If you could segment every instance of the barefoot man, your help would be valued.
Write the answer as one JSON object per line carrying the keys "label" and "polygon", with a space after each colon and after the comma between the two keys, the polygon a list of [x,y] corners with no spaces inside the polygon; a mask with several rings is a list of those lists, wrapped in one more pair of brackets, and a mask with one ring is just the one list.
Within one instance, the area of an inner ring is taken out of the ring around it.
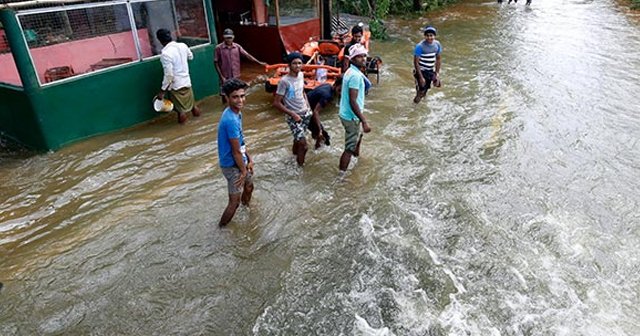
{"label": "barefoot man", "polygon": [[219,163],[223,174],[227,181],[229,198],[227,206],[223,213],[219,223],[220,228],[227,225],[233,217],[240,203],[244,205],[249,205],[253,189],[253,161],[247,150],[243,134],[242,121],[242,109],[246,98],[245,89],[249,86],[244,82],[235,78],[227,81],[223,84],[222,89],[227,101],[227,107],[223,112],[218,127],[218,149]]}

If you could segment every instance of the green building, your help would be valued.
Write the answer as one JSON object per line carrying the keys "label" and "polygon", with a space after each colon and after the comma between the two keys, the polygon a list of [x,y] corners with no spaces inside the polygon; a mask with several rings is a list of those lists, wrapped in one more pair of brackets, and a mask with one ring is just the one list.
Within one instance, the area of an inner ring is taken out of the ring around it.
{"label": "green building", "polygon": [[138,124],[159,116],[152,108],[152,99],[159,90],[162,77],[162,69],[159,59],[161,46],[155,37],[155,31],[161,27],[173,31],[178,40],[189,45],[194,53],[194,60],[190,62],[192,84],[197,99],[216,93],[218,89],[218,77],[213,64],[213,54],[216,42],[216,27],[211,0],[49,0],[44,7],[33,1],[10,0],[0,7],[0,135],[37,150],[54,150],[74,141]]}

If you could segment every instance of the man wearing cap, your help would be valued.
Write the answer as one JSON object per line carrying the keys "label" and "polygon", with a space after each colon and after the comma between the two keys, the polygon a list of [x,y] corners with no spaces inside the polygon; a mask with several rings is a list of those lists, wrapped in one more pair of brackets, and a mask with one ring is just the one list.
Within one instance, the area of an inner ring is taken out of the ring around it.
{"label": "man wearing cap", "polygon": [[250,54],[240,45],[234,42],[234,34],[232,30],[227,28],[223,33],[224,42],[217,45],[214,54],[214,61],[215,67],[220,77],[222,83],[232,78],[239,78],[241,73],[241,55],[252,61],[264,66],[266,63],[258,60]]}
{"label": "man wearing cap", "polygon": [[348,60],[350,56],[349,52],[351,47],[356,44],[363,44],[361,43],[363,36],[363,26],[361,26],[362,22],[360,24],[353,26],[351,30],[351,34],[352,38],[350,42],[344,47],[344,53],[343,51],[344,57],[343,64],[342,68],[344,74],[349,67],[350,63]]}
{"label": "man wearing cap", "polygon": [[274,97],[273,106],[282,112],[286,115],[286,121],[293,135],[293,141],[292,152],[296,157],[297,162],[299,166],[303,166],[308,148],[306,141],[306,133],[312,116],[312,112],[307,97],[304,93],[304,75],[302,71],[303,61],[303,55],[297,52],[293,52],[287,56],[287,61],[289,65],[289,73],[281,78],[278,84]]}
{"label": "man wearing cap", "polygon": [[414,75],[416,82],[416,95],[414,99],[414,103],[419,103],[426,95],[428,90],[433,82],[433,86],[440,87],[440,82],[439,74],[441,66],[441,56],[442,48],[440,42],[435,40],[436,30],[433,26],[426,26],[424,29],[424,40],[417,44],[414,51]]}
{"label": "man wearing cap", "polygon": [[367,55],[367,51],[365,47],[359,43],[352,46],[349,51],[350,57],[350,65],[343,78],[339,111],[340,120],[345,130],[345,148],[341,156],[339,164],[339,168],[341,172],[345,172],[348,166],[352,156],[358,157],[363,134],[360,131],[360,123],[364,133],[369,133],[371,130],[363,113],[364,106],[365,86],[365,76],[360,70],[365,64]]}
{"label": "man wearing cap", "polygon": [[193,59],[193,54],[186,44],[173,41],[173,39],[170,31],[166,29],[159,29],[156,33],[157,38],[163,46],[160,60],[163,68],[164,75],[160,93],[156,96],[160,99],[163,99],[166,91],[170,93],[170,98],[174,105],[174,109],[178,114],[178,122],[181,124],[187,121],[187,112],[191,111],[192,115],[196,117],[201,114],[200,110],[195,104],[195,100],[190,79],[188,61]]}

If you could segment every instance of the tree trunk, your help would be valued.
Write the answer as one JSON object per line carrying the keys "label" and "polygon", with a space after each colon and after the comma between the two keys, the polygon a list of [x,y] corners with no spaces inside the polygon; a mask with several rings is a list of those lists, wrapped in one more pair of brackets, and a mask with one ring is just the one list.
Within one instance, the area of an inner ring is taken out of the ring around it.
{"label": "tree trunk", "polygon": [[374,17],[376,16],[375,9],[376,7],[375,0],[367,0],[366,2],[369,8],[369,15],[370,17]]}

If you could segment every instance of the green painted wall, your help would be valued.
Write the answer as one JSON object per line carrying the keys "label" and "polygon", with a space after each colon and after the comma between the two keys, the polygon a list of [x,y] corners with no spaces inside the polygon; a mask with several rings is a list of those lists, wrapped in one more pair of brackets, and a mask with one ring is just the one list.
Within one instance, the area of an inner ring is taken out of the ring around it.
{"label": "green painted wall", "polygon": [[[159,116],[152,108],[152,99],[159,91],[163,74],[159,57],[103,70],[89,75],[78,76],[43,86],[39,85],[14,12],[7,10],[0,10],[0,18],[5,28],[24,87],[20,88],[0,83],[0,134],[35,149],[44,150],[57,149],[74,141],[128,127],[144,122]],[[189,64],[192,83],[196,99],[200,99],[219,92],[218,77],[213,62],[213,54],[216,43],[213,13],[209,1],[205,7],[209,21],[212,43],[193,48],[194,59]]]}
{"label": "green painted wall", "polygon": [[45,149],[47,146],[40,130],[39,124],[29,98],[22,88],[6,85],[0,83],[0,134],[15,141],[26,145],[33,148],[38,148]]}
{"label": "green painted wall", "polygon": [[[159,115],[152,109],[152,99],[159,91],[163,74],[159,58],[130,64],[78,78],[71,79],[42,87],[32,100],[36,113],[40,118],[48,149],[56,149],[73,141],[127,127],[147,121]],[[193,48],[194,60],[190,62],[190,72],[196,100],[218,92],[217,75],[212,64],[214,45]]]}
{"label": "green painted wall", "polygon": [[[159,57],[106,70],[82,77],[78,77],[33,89],[27,94],[23,89],[6,85],[0,85],[0,133],[30,147],[43,150],[57,149],[69,143],[92,136],[124,128],[150,120],[159,116],[152,108],[152,99],[159,91],[163,75]],[[218,92],[218,77],[213,65],[213,44],[192,49],[195,58],[190,63],[191,78],[196,99],[200,99]]]}

